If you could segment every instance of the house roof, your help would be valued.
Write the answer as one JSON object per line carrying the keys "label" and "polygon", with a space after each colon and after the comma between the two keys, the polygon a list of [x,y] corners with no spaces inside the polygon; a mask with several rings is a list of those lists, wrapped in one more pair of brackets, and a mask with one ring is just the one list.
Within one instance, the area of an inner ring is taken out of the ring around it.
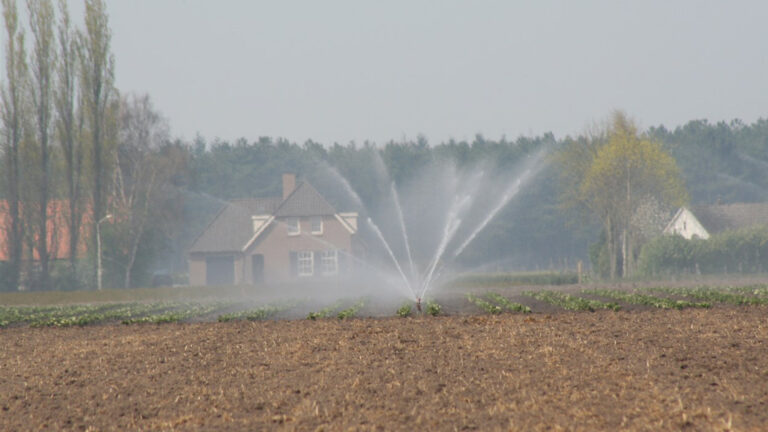
{"label": "house roof", "polygon": [[195,241],[190,249],[190,253],[201,252],[240,252],[247,245],[254,235],[252,216],[261,215],[268,215],[279,217],[329,216],[336,214],[336,209],[310,184],[302,181],[285,199],[277,198],[243,199],[230,202],[223,208],[209,225]]}
{"label": "house roof", "polygon": [[281,198],[257,198],[255,199],[242,199],[227,203],[208,226],[195,241],[190,249],[190,252],[229,252],[240,251],[244,245],[248,242],[253,234],[253,228],[252,216],[256,215],[271,214],[275,211],[281,202]]}
{"label": "house roof", "polygon": [[326,201],[324,197],[310,184],[306,182],[301,182],[285,200],[280,205],[274,215],[277,217],[293,217],[316,216],[335,215],[336,209]]}
{"label": "house roof", "polygon": [[690,209],[702,225],[709,233],[717,233],[726,230],[744,228],[760,225],[768,225],[768,203],[735,203],[737,204],[695,206]]}

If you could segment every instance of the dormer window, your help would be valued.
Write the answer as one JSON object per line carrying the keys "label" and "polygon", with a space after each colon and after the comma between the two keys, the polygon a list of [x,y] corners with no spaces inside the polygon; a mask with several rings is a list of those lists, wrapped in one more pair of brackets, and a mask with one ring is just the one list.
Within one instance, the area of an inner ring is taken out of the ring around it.
{"label": "dormer window", "polygon": [[323,232],[323,222],[322,217],[312,217],[310,221],[311,221],[311,233],[314,235],[321,235]]}
{"label": "dormer window", "polygon": [[300,229],[299,218],[293,217],[286,219],[287,233],[291,236],[299,235],[300,233]]}

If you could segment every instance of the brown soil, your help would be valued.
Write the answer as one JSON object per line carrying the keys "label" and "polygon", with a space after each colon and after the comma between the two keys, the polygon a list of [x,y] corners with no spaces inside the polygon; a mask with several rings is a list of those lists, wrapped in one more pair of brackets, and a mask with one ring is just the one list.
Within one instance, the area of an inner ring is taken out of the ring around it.
{"label": "brown soil", "polygon": [[121,326],[117,325],[56,329],[15,328],[0,331],[0,430],[54,429],[109,430],[143,429],[318,430],[623,430],[764,430],[768,422],[768,308],[754,307],[705,310],[574,313],[520,315],[395,318],[380,319],[214,323]]}

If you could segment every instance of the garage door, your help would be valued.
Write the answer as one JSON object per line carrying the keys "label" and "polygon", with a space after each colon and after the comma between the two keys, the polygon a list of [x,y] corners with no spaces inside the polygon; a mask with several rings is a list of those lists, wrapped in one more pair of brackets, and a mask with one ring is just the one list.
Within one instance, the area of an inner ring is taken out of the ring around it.
{"label": "garage door", "polygon": [[234,285],[234,256],[215,256],[215,257],[206,257],[206,285]]}

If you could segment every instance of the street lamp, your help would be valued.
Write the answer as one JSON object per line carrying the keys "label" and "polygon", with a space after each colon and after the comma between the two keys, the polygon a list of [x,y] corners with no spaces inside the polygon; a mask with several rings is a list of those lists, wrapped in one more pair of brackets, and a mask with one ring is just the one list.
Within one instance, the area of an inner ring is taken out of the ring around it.
{"label": "street lamp", "polygon": [[97,290],[102,290],[102,257],[101,244],[100,225],[105,221],[112,218],[112,214],[107,214],[101,219],[97,222],[96,227],[97,254]]}

